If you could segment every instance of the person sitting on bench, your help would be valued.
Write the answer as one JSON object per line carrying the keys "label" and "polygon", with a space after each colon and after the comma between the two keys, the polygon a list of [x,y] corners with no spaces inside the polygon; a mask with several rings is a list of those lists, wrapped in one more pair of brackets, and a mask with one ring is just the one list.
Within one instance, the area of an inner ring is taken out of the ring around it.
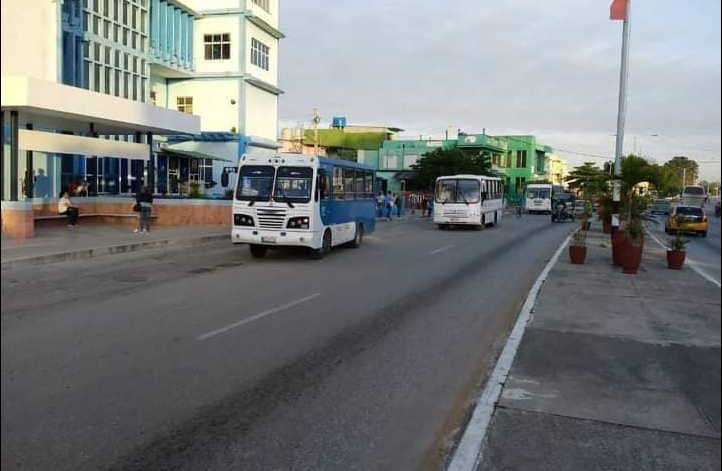
{"label": "person sitting on bench", "polygon": [[58,213],[61,215],[66,215],[68,219],[68,228],[74,228],[77,224],[79,213],[79,208],[76,206],[74,206],[70,199],[67,191],[63,191],[60,198],[58,202]]}

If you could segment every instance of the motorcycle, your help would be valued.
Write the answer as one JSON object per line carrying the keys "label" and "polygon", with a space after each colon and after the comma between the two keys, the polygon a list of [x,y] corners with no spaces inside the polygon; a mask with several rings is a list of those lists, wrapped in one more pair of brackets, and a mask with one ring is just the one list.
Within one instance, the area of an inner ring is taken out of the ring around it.
{"label": "motorcycle", "polygon": [[570,194],[560,194],[552,196],[552,207],[551,222],[558,222],[575,221],[575,212],[574,214],[576,197]]}

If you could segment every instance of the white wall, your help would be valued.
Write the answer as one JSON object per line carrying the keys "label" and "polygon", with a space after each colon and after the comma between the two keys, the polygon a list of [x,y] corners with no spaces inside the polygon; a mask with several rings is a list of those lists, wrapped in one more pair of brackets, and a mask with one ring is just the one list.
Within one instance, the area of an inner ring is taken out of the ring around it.
{"label": "white wall", "polygon": [[1,24],[1,76],[16,75],[26,75],[54,82],[60,82],[62,53],[61,48],[60,2],[56,0],[1,0],[0,4]]}
{"label": "white wall", "polygon": [[279,25],[279,0],[270,0],[269,5],[269,12],[266,11],[255,4],[254,4],[252,0],[245,0],[246,4],[246,9],[250,10],[257,16],[262,19],[270,25],[277,29]]}
{"label": "white wall", "polygon": [[277,140],[278,127],[278,97],[275,95],[260,89],[250,84],[244,84],[245,96],[245,113],[246,117],[245,122],[245,134],[252,136],[256,136],[272,140]]}
{"label": "white wall", "polygon": [[[246,21],[246,46],[244,62],[246,72],[262,80],[275,86],[278,84],[278,57],[279,41],[249,21]],[[251,63],[251,39],[254,38],[263,43],[270,48],[269,55],[269,70],[267,71]]]}
{"label": "white wall", "polygon": [[[226,72],[237,73],[242,72],[242,61],[244,45],[242,29],[242,21],[244,18],[238,14],[229,14],[227,15],[216,15],[204,17],[195,21],[194,26],[194,55],[197,73],[221,73]],[[231,35],[231,58],[227,60],[205,60],[204,43],[204,35],[209,34],[224,34],[225,32]]]}
{"label": "white wall", "polygon": [[[168,95],[170,109],[176,109],[177,97],[182,96],[188,96],[193,97],[193,114],[201,118],[201,131],[230,132],[232,127],[236,127],[237,132],[243,132],[240,121],[242,102],[240,98],[240,82],[238,78],[200,78],[188,80],[169,81]],[[236,104],[231,104],[234,99]]]}

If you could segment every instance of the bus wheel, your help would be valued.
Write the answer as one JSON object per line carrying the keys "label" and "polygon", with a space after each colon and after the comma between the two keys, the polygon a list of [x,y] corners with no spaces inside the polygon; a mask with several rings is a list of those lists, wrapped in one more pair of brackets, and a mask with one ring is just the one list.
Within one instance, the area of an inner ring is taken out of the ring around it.
{"label": "bus wheel", "polygon": [[267,254],[268,248],[268,247],[260,245],[252,244],[250,245],[250,249],[251,255],[255,258],[263,258]]}
{"label": "bus wheel", "polygon": [[357,222],[356,227],[356,231],[355,235],[354,240],[349,243],[347,247],[354,248],[359,248],[361,245],[363,241],[364,233],[363,225]]}
{"label": "bus wheel", "polygon": [[328,229],[324,232],[322,244],[321,248],[317,249],[313,249],[310,254],[311,258],[317,260],[323,259],[325,255],[331,251],[332,245],[332,238],[331,231]]}

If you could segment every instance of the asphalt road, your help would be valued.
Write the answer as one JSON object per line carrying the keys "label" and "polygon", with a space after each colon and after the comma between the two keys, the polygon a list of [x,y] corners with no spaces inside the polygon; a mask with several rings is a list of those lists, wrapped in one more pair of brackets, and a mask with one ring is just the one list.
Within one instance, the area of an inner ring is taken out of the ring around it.
{"label": "asphalt road", "polygon": [[[706,238],[694,235],[685,236],[689,241],[687,248],[687,259],[692,263],[700,270],[719,282],[722,278],[721,260],[722,248],[722,243],[720,225],[720,218],[714,216],[714,205],[708,204],[706,208],[710,224],[709,234]],[[665,242],[673,237],[664,233],[665,216],[656,216],[657,223],[650,226],[654,234],[660,241]]]}
{"label": "asphalt road", "polygon": [[219,244],[193,249],[153,252],[2,272],[2,470],[328,470],[406,470],[438,468],[469,411],[469,406],[501,347],[531,284],[573,225],[550,223],[548,216],[526,216],[522,219],[508,217],[499,229],[440,231],[424,219],[382,223],[360,249],[337,249],[323,261],[310,261],[297,251],[280,251],[261,261],[251,259],[246,248]]}

